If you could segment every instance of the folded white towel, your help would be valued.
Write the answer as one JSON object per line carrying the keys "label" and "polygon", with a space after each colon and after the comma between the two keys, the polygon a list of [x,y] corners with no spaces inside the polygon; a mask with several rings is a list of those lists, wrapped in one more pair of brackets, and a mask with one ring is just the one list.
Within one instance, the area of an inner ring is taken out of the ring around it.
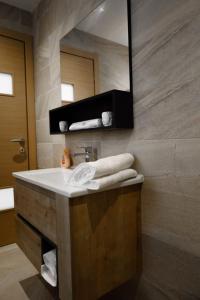
{"label": "folded white towel", "polygon": [[122,154],[114,156],[103,158],[93,162],[83,163],[76,167],[73,171],[70,177],[67,182],[70,185],[80,186],[93,179],[117,173],[118,172],[127,169],[131,167],[134,161],[134,156],[129,153],[124,153],[126,154]]}
{"label": "folded white towel", "polygon": [[44,264],[51,270],[55,270],[53,269],[56,268],[56,262],[57,264],[56,257],[56,249],[54,249],[44,254],[43,255]]}
{"label": "folded white towel", "polygon": [[89,120],[73,123],[70,125],[69,130],[73,131],[82,129],[95,128],[102,127],[102,119],[99,118],[95,119]]}
{"label": "folded white towel", "polygon": [[120,172],[110,175],[100,178],[88,181],[88,182],[83,185],[85,187],[90,190],[100,190],[118,183],[129,179],[137,177],[137,171],[133,169],[125,169],[127,170],[118,171]]}
{"label": "folded white towel", "polygon": [[57,275],[56,258],[56,251],[55,249],[48,252],[43,255],[44,264],[41,267],[41,275],[51,286],[56,287],[57,285]]}

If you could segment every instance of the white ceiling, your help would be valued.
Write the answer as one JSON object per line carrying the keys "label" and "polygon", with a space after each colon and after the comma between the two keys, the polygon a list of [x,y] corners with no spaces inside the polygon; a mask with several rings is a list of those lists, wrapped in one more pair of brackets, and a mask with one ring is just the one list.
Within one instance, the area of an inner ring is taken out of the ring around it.
{"label": "white ceiling", "polygon": [[127,12],[127,0],[106,0],[83,20],[76,28],[83,31],[100,37],[123,45],[128,46],[128,35]]}
{"label": "white ceiling", "polygon": [[36,8],[40,1],[41,0],[0,0],[2,2],[18,8],[24,9],[25,10],[31,12]]}

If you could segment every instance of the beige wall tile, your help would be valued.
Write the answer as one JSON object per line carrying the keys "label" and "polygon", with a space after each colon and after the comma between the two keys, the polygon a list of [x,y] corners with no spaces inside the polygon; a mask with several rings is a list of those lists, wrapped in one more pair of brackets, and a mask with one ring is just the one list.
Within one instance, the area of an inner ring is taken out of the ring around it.
{"label": "beige wall tile", "polygon": [[194,255],[198,256],[200,251],[200,235],[199,231],[200,225],[200,203],[199,199],[190,198],[185,196],[181,194],[154,191],[152,190],[144,189],[142,197],[143,219],[142,227],[144,233],[155,237],[165,242],[175,246]]}
{"label": "beige wall tile", "polygon": [[[176,142],[176,160],[175,158],[176,164],[176,175],[179,176],[199,176],[200,174],[200,139],[194,139],[192,140],[181,140]],[[196,124],[192,125],[195,126],[195,125]]]}
{"label": "beige wall tile", "polygon": [[53,163],[55,167],[60,167],[60,164],[62,157],[64,149],[64,145],[62,144],[53,144],[53,157],[54,161]]}
{"label": "beige wall tile", "polygon": [[39,168],[43,169],[44,168],[52,168],[54,165],[53,148],[53,144],[51,143],[38,143],[37,146],[37,150],[38,164]]}
{"label": "beige wall tile", "polygon": [[[161,295],[166,296],[162,299],[169,299],[176,300],[180,299],[187,300],[195,300],[199,299],[200,291],[199,281],[200,279],[199,266],[200,268],[200,262],[199,258],[184,251],[182,251],[175,247],[146,235],[143,235],[144,264],[146,272],[143,279],[148,282],[141,281],[144,283],[143,290],[145,290],[148,285],[154,285],[154,292],[156,288],[156,290],[160,291]],[[148,294],[140,300],[152,299],[159,300],[163,298],[153,298],[152,293]]]}
{"label": "beige wall tile", "polygon": [[48,120],[46,119],[41,119],[36,121],[36,129],[37,139],[37,143],[51,143],[52,139],[52,136],[50,135],[49,128]]}

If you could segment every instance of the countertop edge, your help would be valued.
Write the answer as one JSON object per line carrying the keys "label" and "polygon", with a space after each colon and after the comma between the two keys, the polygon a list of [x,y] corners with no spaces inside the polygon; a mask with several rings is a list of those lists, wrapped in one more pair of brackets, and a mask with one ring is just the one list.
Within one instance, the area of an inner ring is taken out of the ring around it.
{"label": "countertop edge", "polygon": [[[12,174],[14,177],[20,180],[27,182],[31,184],[45,189],[53,192],[60,195],[64,196],[68,198],[73,198],[87,195],[115,189],[116,188],[127,187],[127,186],[139,184],[144,182],[144,177],[142,174],[138,174],[137,177],[133,178],[130,179],[114,185],[108,187],[104,189],[96,190],[88,190],[84,188],[77,188],[77,191],[70,193],[66,191],[61,189],[57,189],[57,188],[46,184],[42,182],[35,181],[34,179],[29,178],[26,176],[27,172],[35,172],[35,170],[34,171],[30,171],[14,172]],[[54,169],[47,169],[50,170],[56,170]],[[39,172],[39,170],[36,170],[37,171]]]}

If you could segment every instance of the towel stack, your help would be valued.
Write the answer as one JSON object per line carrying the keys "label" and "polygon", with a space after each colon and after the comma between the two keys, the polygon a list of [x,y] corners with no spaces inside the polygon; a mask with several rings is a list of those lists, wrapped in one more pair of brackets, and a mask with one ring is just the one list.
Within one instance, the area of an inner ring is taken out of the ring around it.
{"label": "towel stack", "polygon": [[67,184],[74,186],[82,186],[88,189],[93,190],[97,190],[102,189],[137,176],[136,170],[130,168],[132,167],[134,161],[134,157],[130,153],[122,154],[105,158],[103,158],[93,162],[83,163],[81,164],[73,170],[72,174],[68,180],[67,179]]}

